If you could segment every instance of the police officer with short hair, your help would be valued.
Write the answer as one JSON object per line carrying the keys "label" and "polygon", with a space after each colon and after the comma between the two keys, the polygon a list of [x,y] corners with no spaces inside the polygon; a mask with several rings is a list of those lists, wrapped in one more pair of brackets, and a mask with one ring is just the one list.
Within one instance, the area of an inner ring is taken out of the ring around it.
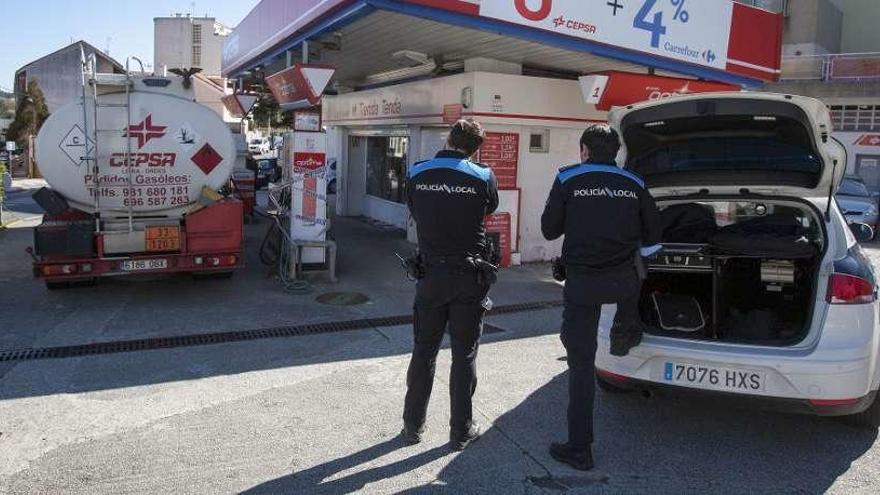
{"label": "police officer with short hair", "polygon": [[544,237],[551,241],[565,235],[562,259],[565,275],[564,308],[561,338],[568,355],[569,377],[568,443],[551,445],[550,453],[557,460],[582,470],[592,469],[593,407],[595,391],[595,357],[597,346],[597,333],[603,304],[617,304],[617,312],[611,334],[611,354],[622,357],[641,342],[642,324],[638,313],[641,279],[636,268],[637,256],[652,254],[659,248],[659,216],[654,201],[641,178],[616,166],[615,159],[620,147],[619,135],[607,125],[592,125],[583,134],[581,141],[581,164],[561,168],[554,182],[541,220]]}
{"label": "police officer with short hair", "polygon": [[480,436],[480,429],[472,419],[472,399],[477,383],[475,362],[482,330],[482,316],[491,305],[487,295],[495,275],[485,270],[498,269],[488,263],[492,256],[488,249],[484,218],[498,208],[498,194],[495,176],[489,168],[469,160],[482,145],[485,134],[481,124],[472,120],[460,120],[451,129],[445,150],[438,153],[434,159],[414,165],[409,172],[407,188],[408,204],[418,230],[419,262],[423,276],[417,284],[414,306],[414,348],[408,371],[402,435],[409,444],[419,443],[425,430],[426,413],[434,379],[436,359],[444,334],[448,328],[451,339],[452,363],[450,381],[451,411],[450,446],[461,451]]}

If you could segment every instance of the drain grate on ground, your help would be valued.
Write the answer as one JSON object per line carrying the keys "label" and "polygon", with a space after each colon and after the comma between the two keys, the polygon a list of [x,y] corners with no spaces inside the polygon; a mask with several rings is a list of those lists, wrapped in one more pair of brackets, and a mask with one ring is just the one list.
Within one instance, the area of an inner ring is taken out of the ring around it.
{"label": "drain grate on ground", "polygon": [[[80,345],[0,351],[0,362],[11,362],[67,358],[94,355],[189,347],[267,339],[334,333],[363,329],[399,326],[412,324],[412,315],[394,316],[309,324],[224,332],[97,343]],[[562,307],[562,301],[549,301],[517,304],[495,307],[487,315],[497,315],[537,311]],[[496,333],[504,330],[490,325],[485,325],[499,330],[493,332],[483,328],[486,333]]]}

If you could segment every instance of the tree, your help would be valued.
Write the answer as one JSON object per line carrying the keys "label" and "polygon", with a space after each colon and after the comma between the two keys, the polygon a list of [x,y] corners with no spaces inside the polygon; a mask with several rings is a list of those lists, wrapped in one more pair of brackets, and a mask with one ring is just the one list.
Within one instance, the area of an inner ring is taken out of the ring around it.
{"label": "tree", "polygon": [[23,149],[27,146],[28,140],[28,136],[36,134],[49,115],[49,112],[45,102],[45,98],[36,81],[31,79],[27,85],[25,94],[20,101],[13,121],[10,125],[7,131],[7,139],[15,140],[20,148]]}
{"label": "tree", "polygon": [[288,128],[292,127],[293,121],[293,112],[283,111],[271,93],[263,93],[260,97],[252,113],[251,117],[257,127],[270,125],[274,128]]}
{"label": "tree", "polygon": [[14,104],[13,100],[6,99],[0,98],[0,119],[8,119],[13,117],[14,113],[13,108],[14,108]]}

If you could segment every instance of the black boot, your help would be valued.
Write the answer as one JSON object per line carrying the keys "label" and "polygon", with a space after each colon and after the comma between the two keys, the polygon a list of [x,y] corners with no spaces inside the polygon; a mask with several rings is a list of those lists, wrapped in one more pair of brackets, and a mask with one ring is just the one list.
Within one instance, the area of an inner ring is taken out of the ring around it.
{"label": "black boot", "polygon": [[401,432],[401,436],[407,444],[412,445],[419,444],[422,440],[422,436],[426,429],[424,425],[420,427],[413,427],[409,425],[405,424]]}
{"label": "black boot", "polygon": [[643,333],[641,329],[628,332],[619,332],[615,333],[612,328],[610,351],[611,355],[621,357],[628,355],[631,349],[638,346],[641,342]]}
{"label": "black boot", "polygon": [[482,433],[480,427],[473,422],[467,431],[462,431],[452,430],[450,433],[450,445],[453,450],[457,451],[461,451],[480,438]]}
{"label": "black boot", "polygon": [[551,456],[559,462],[567,464],[576,469],[584,471],[590,470],[594,467],[591,448],[576,448],[572,447],[567,443],[563,444],[557,443],[552,443],[549,450]]}

